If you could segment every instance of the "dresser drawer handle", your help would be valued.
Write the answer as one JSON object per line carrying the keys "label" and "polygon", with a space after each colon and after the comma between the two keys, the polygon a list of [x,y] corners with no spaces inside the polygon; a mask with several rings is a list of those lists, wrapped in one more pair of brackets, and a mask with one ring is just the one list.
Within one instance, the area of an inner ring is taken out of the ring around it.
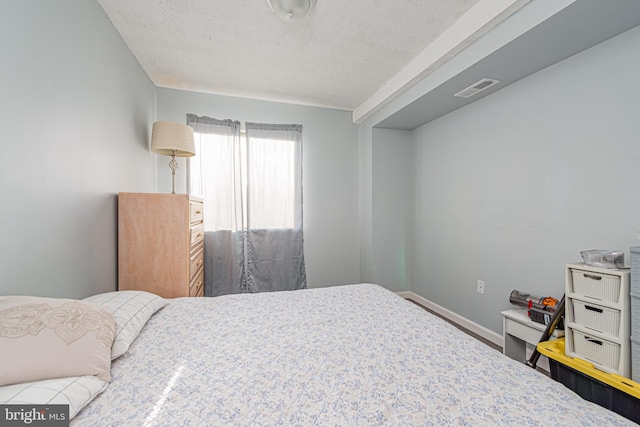
{"label": "dresser drawer handle", "polygon": [[588,278],[594,280],[602,280],[602,277],[588,274],[585,273],[583,276],[586,278]]}
{"label": "dresser drawer handle", "polygon": [[202,235],[202,233],[198,233],[196,236],[196,238],[203,236]]}
{"label": "dresser drawer handle", "polygon": [[603,313],[603,309],[597,308],[598,307],[594,307],[587,305],[585,305],[585,308],[590,311],[593,311],[599,313]]}
{"label": "dresser drawer handle", "polygon": [[198,211],[195,212],[195,214],[199,215],[199,214],[203,213],[202,212],[198,210]]}
{"label": "dresser drawer handle", "polygon": [[600,340],[595,339],[590,337],[585,336],[584,339],[589,342],[602,346],[603,344],[604,343]]}

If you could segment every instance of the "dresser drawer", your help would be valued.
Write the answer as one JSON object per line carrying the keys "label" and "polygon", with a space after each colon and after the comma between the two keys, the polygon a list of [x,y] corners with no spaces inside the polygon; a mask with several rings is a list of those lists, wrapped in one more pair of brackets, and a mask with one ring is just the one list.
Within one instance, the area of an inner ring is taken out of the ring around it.
{"label": "dresser drawer", "polygon": [[199,201],[194,200],[190,200],[190,223],[192,224],[199,223],[203,221],[203,203]]}
{"label": "dresser drawer", "polygon": [[620,310],[613,309],[595,304],[578,300],[572,299],[573,315],[576,323],[581,324],[585,327],[600,333],[606,333],[616,337],[619,335],[621,323],[621,314]]}
{"label": "dresser drawer", "polygon": [[618,303],[620,298],[621,280],[620,276],[605,274],[593,271],[588,271],[572,269],[571,274],[572,280],[569,284],[568,291],[583,295],[589,297],[615,303]]}
{"label": "dresser drawer", "polygon": [[190,278],[191,280],[201,267],[203,267],[204,259],[204,245],[202,242],[192,250],[190,254]]}
{"label": "dresser drawer", "polygon": [[198,243],[204,240],[204,224],[201,223],[196,225],[191,226],[190,230],[191,232],[191,238],[190,243],[192,249],[197,243]]}
{"label": "dresser drawer", "polygon": [[193,279],[191,280],[190,285],[189,296],[193,297],[198,296],[202,296],[204,289],[204,270],[202,267],[197,273]]}
{"label": "dresser drawer", "polygon": [[625,376],[626,372],[620,372],[620,359],[621,345],[617,343],[609,341],[598,336],[584,333],[581,331],[573,329],[571,334],[573,341],[573,346],[574,350],[573,354],[567,353],[570,357],[577,357],[598,364],[600,368],[606,371],[618,373]]}

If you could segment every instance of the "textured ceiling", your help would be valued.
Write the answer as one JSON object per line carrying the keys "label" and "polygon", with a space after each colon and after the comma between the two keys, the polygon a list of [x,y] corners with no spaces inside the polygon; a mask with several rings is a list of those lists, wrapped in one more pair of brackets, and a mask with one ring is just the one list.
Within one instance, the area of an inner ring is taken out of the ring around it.
{"label": "textured ceiling", "polygon": [[97,0],[151,79],[157,86],[162,87],[352,110],[361,104],[415,58],[480,0],[319,0],[310,14],[300,21],[286,22],[275,16],[264,0]]}

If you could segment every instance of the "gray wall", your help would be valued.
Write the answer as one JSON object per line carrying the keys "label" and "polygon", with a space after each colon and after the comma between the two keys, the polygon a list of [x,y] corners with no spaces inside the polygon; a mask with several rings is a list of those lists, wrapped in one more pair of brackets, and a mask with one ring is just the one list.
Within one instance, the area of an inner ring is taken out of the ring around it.
{"label": "gray wall", "polygon": [[[523,35],[530,29],[539,25],[576,0],[537,0],[528,4],[488,33],[443,64],[423,79],[385,105],[381,109],[359,126],[358,136],[359,152],[359,193],[360,203],[359,207],[360,227],[360,277],[363,282],[383,279],[374,273],[374,264],[379,263],[380,245],[388,244],[380,239],[381,234],[393,232],[378,229],[373,226],[374,206],[374,199],[386,196],[381,186],[374,188],[373,181],[379,179],[375,177],[381,170],[381,156],[374,155],[374,127],[396,113],[406,114],[405,108],[420,100],[422,96],[435,90],[469,69],[484,58],[492,55],[502,47]],[[389,277],[390,269],[384,279],[378,283],[391,289],[393,283],[403,282],[402,277]],[[377,170],[373,171],[373,162],[376,157]],[[378,235],[374,245],[374,234]],[[413,253],[413,248],[405,250]],[[417,258],[414,263],[421,262]]]}
{"label": "gray wall", "polygon": [[[232,119],[244,122],[289,123],[303,124],[303,167],[305,260],[309,288],[359,282],[358,163],[357,127],[351,123],[351,113],[346,111],[199,93],[158,88],[158,119],[185,123],[187,113],[223,119]],[[171,178],[167,157],[158,156],[158,191],[171,192]],[[186,159],[179,159],[180,165],[177,174],[177,192],[186,193]]]}
{"label": "gray wall", "polygon": [[[415,130],[416,152],[416,229],[412,291],[497,332],[502,331],[500,311],[510,307],[508,297],[512,288],[560,297],[563,292],[565,263],[580,260],[579,250],[601,248],[624,250],[629,261],[629,247],[640,243],[634,239],[634,232],[640,229],[640,200],[637,196],[640,179],[640,91],[637,80],[640,63],[640,26],[557,64],[470,105]],[[486,293],[483,297],[475,292],[477,278],[486,281]]]}
{"label": "gray wall", "polygon": [[0,102],[0,122],[3,159],[0,168],[0,188],[3,198],[0,208],[0,294],[24,294],[75,298],[116,289],[116,192],[121,191],[153,191],[155,187],[155,158],[148,152],[149,129],[155,118],[155,88],[95,1],[77,0],[22,0],[3,2],[0,8],[0,50],[3,54],[0,76],[2,83]]}
{"label": "gray wall", "polygon": [[372,201],[373,241],[373,258],[372,281],[396,292],[410,291],[414,227],[414,173],[415,145],[412,132],[406,131],[373,128],[373,186],[374,196]]}

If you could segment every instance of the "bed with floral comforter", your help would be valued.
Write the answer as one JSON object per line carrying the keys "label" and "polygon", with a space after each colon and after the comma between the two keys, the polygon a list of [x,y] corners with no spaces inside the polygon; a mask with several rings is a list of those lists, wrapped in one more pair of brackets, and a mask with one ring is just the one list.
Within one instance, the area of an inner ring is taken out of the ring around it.
{"label": "bed with floral comforter", "polygon": [[543,426],[610,426],[634,424],[614,413],[582,399],[559,383],[532,369],[507,357],[391,292],[375,285],[360,284],[298,291],[223,296],[214,298],[185,298],[173,300],[150,319],[127,353],[112,362],[110,385],[72,420],[72,425],[102,426],[222,426],[282,426],[446,426],[450,425]]}

